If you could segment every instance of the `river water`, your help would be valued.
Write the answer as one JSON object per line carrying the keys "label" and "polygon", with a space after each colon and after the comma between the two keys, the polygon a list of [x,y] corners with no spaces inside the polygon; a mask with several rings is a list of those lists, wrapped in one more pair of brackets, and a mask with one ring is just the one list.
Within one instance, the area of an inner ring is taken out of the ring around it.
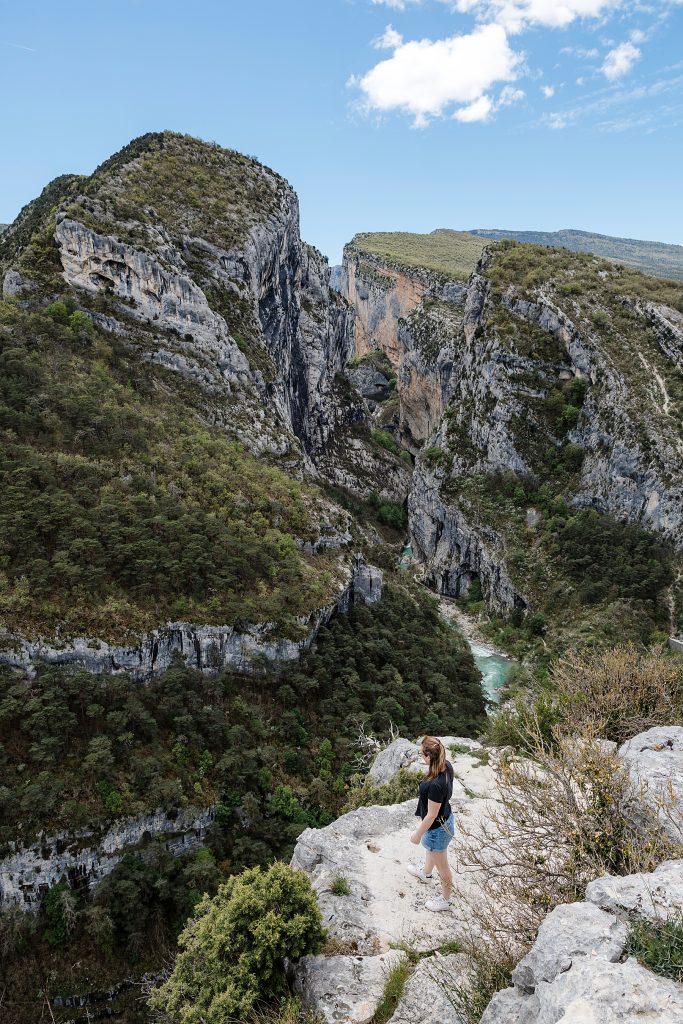
{"label": "river water", "polygon": [[[473,634],[476,628],[470,619],[457,607],[452,599],[441,597],[439,602],[442,615],[450,621],[455,622],[465,637],[471,649],[475,663],[482,674],[484,691],[491,700],[497,701],[499,693],[513,669],[515,663],[482,642]],[[410,545],[406,545],[400,556],[399,567],[409,571],[412,563],[413,552]]]}
{"label": "river water", "polygon": [[468,642],[473,654],[474,660],[483,677],[483,687],[487,696],[494,701],[498,699],[498,694],[509,676],[513,666],[513,661],[468,638]]}

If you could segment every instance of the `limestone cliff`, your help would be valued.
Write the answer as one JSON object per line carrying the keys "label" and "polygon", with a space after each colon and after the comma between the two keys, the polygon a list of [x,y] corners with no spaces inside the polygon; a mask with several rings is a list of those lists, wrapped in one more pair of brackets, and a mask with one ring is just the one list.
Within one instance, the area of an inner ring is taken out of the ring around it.
{"label": "limestone cliff", "polygon": [[403,263],[397,259],[375,253],[364,247],[363,236],[358,236],[344,249],[344,261],[339,275],[341,291],[356,312],[355,347],[356,358],[362,358],[375,350],[384,353],[397,374],[401,400],[399,430],[402,442],[416,452],[437,426],[442,414],[447,391],[451,353],[450,342],[456,334],[461,320],[465,285],[447,273]]}
{"label": "limestone cliff", "polygon": [[[553,515],[549,498],[575,509],[592,509],[616,521],[636,523],[680,552],[683,545],[683,439],[680,428],[683,351],[683,295],[675,282],[661,282],[586,255],[501,243],[484,252],[466,284],[434,268],[461,255],[461,241],[454,238],[450,252],[440,236],[406,236],[413,251],[422,253],[424,267],[389,254],[394,236],[358,235],[345,249],[339,285],[357,312],[356,360],[370,360],[372,352],[383,352],[396,372],[398,405],[391,430],[417,457],[409,499],[412,547],[428,583],[447,595],[466,596],[473,579],[479,580],[490,611],[506,614],[545,609],[549,592],[556,608],[566,587],[548,549],[546,528]],[[673,594],[671,622],[661,627],[675,630],[682,612],[680,599]],[[495,495],[518,481],[518,509],[506,495]]]}
{"label": "limestone cliff", "polygon": [[[362,498],[372,491],[402,503],[408,490],[409,471],[404,461],[370,441],[363,399],[342,373],[354,351],[354,310],[330,285],[328,260],[300,239],[298,197],[284,179],[256,161],[222,148],[168,132],[143,136],[106,161],[91,177],[63,176],[48,186],[3,234],[0,261],[9,318],[3,322],[2,346],[11,350],[18,334],[29,347],[34,315],[47,317],[51,345],[75,380],[89,379],[101,352],[126,389],[135,374],[146,380],[150,394],[144,431],[159,408],[164,448],[136,463],[136,455],[112,453],[109,472],[133,489],[159,491],[159,475],[177,456],[172,434],[181,416],[194,416],[187,435],[237,440],[250,454],[256,481],[263,463],[263,495],[249,500],[235,477],[211,486],[213,496],[223,495],[211,516],[242,507],[269,544],[268,528],[282,531],[298,549],[302,578],[325,580],[319,602],[287,611],[290,625],[240,616],[237,622],[178,614],[130,629],[123,645],[115,632],[82,634],[62,623],[53,637],[38,628],[8,626],[2,661],[23,667],[37,658],[84,663],[94,670],[129,670],[141,678],[166,666],[175,650],[197,665],[245,669],[255,655],[288,660],[313,640],[317,624],[348,599],[354,542],[364,531],[344,509],[314,491],[317,482],[345,486]],[[272,466],[305,484],[305,513],[296,516],[300,530],[284,527],[280,499],[270,499]],[[162,485],[171,501],[202,506],[174,468]],[[69,454],[83,454],[81,436],[91,445],[91,426],[76,432]],[[49,565],[60,553],[47,547],[40,559]],[[47,441],[59,447],[62,433],[55,429]],[[89,399],[85,418],[94,415],[98,402]],[[45,412],[51,424],[59,422],[60,412]],[[180,461],[188,468],[196,456],[188,452]],[[10,584],[14,556],[8,548]],[[38,358],[54,363],[55,353]],[[13,310],[23,311],[15,325]]]}
{"label": "limestone cliff", "polygon": [[[590,286],[575,284],[582,267],[545,265],[542,285],[530,291],[505,269],[506,252],[486,254],[469,282],[460,331],[443,331],[444,348],[434,346],[432,367],[442,375],[445,413],[418,459],[409,501],[412,541],[429,579],[445,593],[464,594],[473,576],[479,577],[490,608],[499,611],[535,605],[553,575],[538,576],[538,557],[543,555],[535,493],[560,495],[576,509],[594,509],[616,520],[637,523],[680,551],[683,544],[683,445],[677,411],[680,407],[680,314],[675,307],[675,290],[669,287],[670,305],[645,303],[637,298],[637,283],[624,279],[622,271],[592,265]],[[494,496],[501,475],[510,474],[523,483],[520,510]],[[516,553],[514,572],[509,567],[509,556],[530,544],[535,548],[536,569]]]}

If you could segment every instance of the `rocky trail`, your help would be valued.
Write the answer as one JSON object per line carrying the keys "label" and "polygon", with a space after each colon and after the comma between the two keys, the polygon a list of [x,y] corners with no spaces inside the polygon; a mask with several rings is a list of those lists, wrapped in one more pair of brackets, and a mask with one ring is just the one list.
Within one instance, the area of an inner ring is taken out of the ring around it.
{"label": "rocky trail", "polygon": [[[467,910],[476,901],[480,885],[476,873],[461,870],[452,843],[448,853],[455,880],[451,910],[436,914],[425,909],[425,902],[436,890],[437,883],[422,884],[405,870],[410,860],[421,860],[422,850],[411,845],[415,800],[394,805],[363,807],[348,813],[324,829],[306,829],[297,842],[292,864],[310,875],[330,938],[325,954],[305,957],[290,969],[295,991],[326,1024],[371,1024],[384,995],[387,979],[402,966],[408,979],[389,1024],[466,1023],[453,1004],[453,991],[467,983],[467,961],[459,946],[471,933],[472,922]],[[683,861],[669,861],[650,875],[600,878],[588,885],[585,902],[557,906],[544,921],[535,944],[513,971],[513,986],[495,995],[482,1018],[482,1024],[638,1024],[643,1021],[671,1024],[683,1022],[683,985],[654,974],[626,954],[630,922],[640,919],[650,920],[683,913]],[[451,749],[456,779],[452,804],[458,830],[474,838],[488,824],[498,797],[496,753],[471,740],[442,736],[443,745]],[[683,729],[650,730],[623,746],[620,756],[639,785],[645,803],[666,790],[678,794],[683,784]],[[387,783],[402,767],[420,773],[417,745],[399,737],[377,756],[369,775],[375,785]]]}

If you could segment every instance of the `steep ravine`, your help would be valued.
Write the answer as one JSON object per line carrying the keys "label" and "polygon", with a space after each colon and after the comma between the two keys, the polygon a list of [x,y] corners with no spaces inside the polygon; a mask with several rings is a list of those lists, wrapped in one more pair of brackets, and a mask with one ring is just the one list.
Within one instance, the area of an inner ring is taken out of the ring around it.
{"label": "steep ravine", "polygon": [[[467,285],[445,286],[437,276],[367,252],[354,240],[346,249],[341,281],[364,326],[357,355],[374,348],[385,353],[396,368],[400,408],[398,437],[418,455],[408,500],[410,540],[426,581],[440,593],[462,598],[477,578],[490,612],[506,615],[534,612],[556,569],[549,565],[544,584],[539,574],[541,546],[513,566],[509,555],[527,543],[541,517],[531,494],[520,514],[508,515],[504,502],[494,509],[484,491],[507,474],[578,509],[593,509],[616,520],[635,523],[680,551],[683,544],[683,441],[673,410],[674,394],[680,411],[680,315],[674,307],[677,290],[582,255],[500,247],[485,252]],[[672,296],[671,304],[642,301],[638,295],[647,290]],[[539,284],[528,288],[523,277],[534,260]]]}

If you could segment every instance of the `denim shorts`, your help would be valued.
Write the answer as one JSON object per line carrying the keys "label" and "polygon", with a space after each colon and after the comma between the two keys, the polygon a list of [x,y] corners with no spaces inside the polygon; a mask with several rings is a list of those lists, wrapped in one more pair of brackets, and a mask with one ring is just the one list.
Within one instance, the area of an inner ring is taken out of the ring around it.
{"label": "denim shorts", "polygon": [[426,831],[422,837],[421,843],[425,849],[434,852],[442,852],[446,850],[454,835],[454,819],[452,814],[448,820],[437,828]]}

